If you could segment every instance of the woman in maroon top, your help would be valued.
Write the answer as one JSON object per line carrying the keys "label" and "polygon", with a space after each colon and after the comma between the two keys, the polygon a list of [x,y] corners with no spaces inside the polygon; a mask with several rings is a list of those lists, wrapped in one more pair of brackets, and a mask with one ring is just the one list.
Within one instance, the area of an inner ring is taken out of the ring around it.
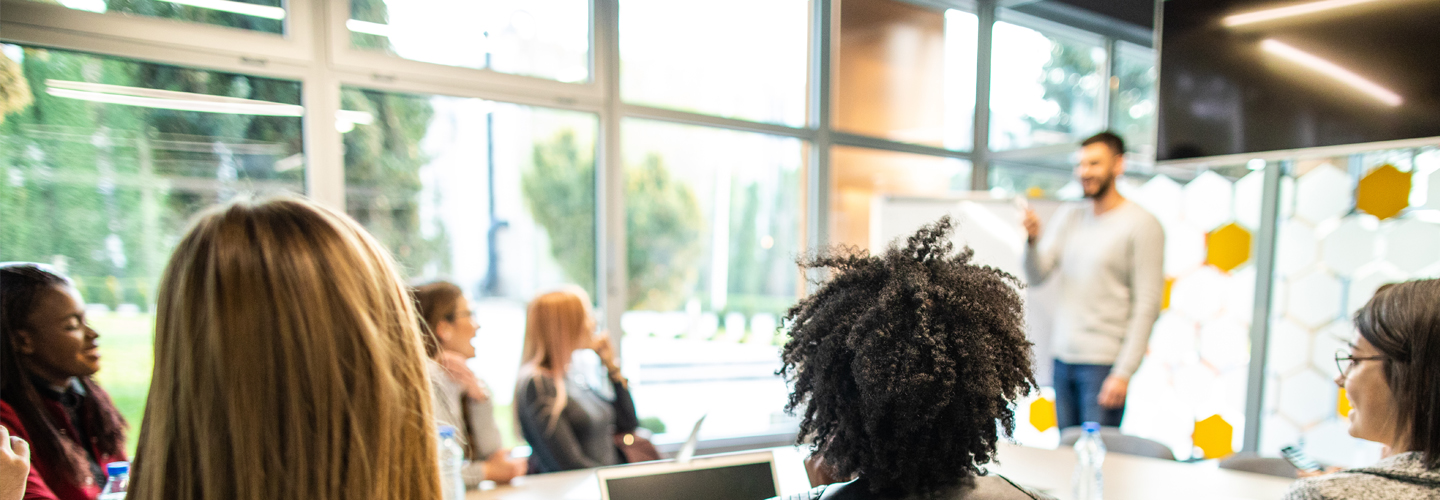
{"label": "woman in maroon top", "polygon": [[0,264],[0,423],[12,434],[29,442],[33,452],[24,500],[95,500],[105,481],[103,466],[111,461],[124,461],[124,421],[105,392],[90,377],[99,370],[98,335],[85,321],[84,301],[69,280],[41,265],[26,263]]}

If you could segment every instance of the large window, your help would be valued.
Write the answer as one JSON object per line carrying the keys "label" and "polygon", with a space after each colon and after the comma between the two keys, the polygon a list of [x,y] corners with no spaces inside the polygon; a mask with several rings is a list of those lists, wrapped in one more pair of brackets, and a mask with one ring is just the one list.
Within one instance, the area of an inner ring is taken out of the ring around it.
{"label": "large window", "polygon": [[[1104,76],[1108,57],[1097,36],[1090,40],[1048,32],[1009,22],[997,22],[994,27],[992,65],[990,143],[991,149],[1000,150],[1069,143],[1104,129],[1103,95],[1106,91]],[[1040,24],[1032,20],[1028,24]]]}
{"label": "large window", "polygon": [[40,2],[55,4],[71,9],[90,12],[151,17],[198,23],[278,34],[284,34],[288,11],[282,0],[72,0],[56,1],[34,0]]}
{"label": "large window", "polygon": [[1143,159],[1153,162],[1157,113],[1156,87],[1157,83],[1157,66],[1153,51],[1125,43],[1119,43],[1115,56],[1115,73],[1111,79],[1111,129],[1125,138],[1130,149]]}
{"label": "large window", "polygon": [[[708,412],[705,440],[763,435],[771,445],[789,441],[797,423],[782,411],[788,389],[776,375],[783,314],[809,287],[794,262],[806,250],[839,244],[877,249],[896,228],[878,215],[897,199],[998,198],[1021,193],[1044,199],[1077,197],[1070,175],[1073,140],[1107,127],[1119,129],[1144,157],[1154,129],[1152,51],[982,2],[914,0],[742,0],[707,4],[653,0],[1,0],[0,57],[0,258],[54,262],[77,278],[109,351],[101,379],[137,427],[148,381],[154,282],[189,216],[209,205],[250,193],[299,192],[354,216],[392,252],[409,280],[455,280],[473,300],[481,328],[473,367],[493,388],[506,427],[524,327],[523,306],[538,293],[570,283],[590,291],[604,328],[617,335],[641,416],[665,444],[682,439],[695,419]],[[982,50],[988,51],[990,86],[977,85]],[[1007,234],[1016,227],[1002,220],[989,228]],[[977,104],[991,111],[989,120],[976,121]]]}
{"label": "large window", "polygon": [[670,434],[661,440],[683,440],[695,420],[708,413],[704,433],[709,438],[793,431],[793,422],[781,412],[788,390],[776,374],[783,337],[777,330],[778,320],[799,295],[799,272],[793,262],[801,247],[801,168],[805,151],[800,140],[643,120],[624,122],[626,258],[629,280],[622,325],[626,334],[623,349],[632,368],[632,386],[640,414],[657,416]]}
{"label": "large window", "polygon": [[977,29],[975,14],[957,10],[939,11],[895,0],[844,0],[839,2],[840,27],[834,90],[837,97],[834,106],[836,127],[845,131],[895,140],[962,150],[969,149],[973,142]]}
{"label": "large window", "polygon": [[[662,0],[625,0],[621,2],[622,93],[627,102],[799,127],[805,125],[810,0],[749,0],[715,3]],[[705,19],[705,22],[674,22],[679,19]],[[736,30],[743,25],[744,35]]]}
{"label": "large window", "polygon": [[71,276],[88,305],[88,317],[100,335],[105,357],[98,377],[134,430],[139,427],[148,389],[152,360],[153,310],[158,279],[192,215],[210,205],[248,194],[301,193],[304,189],[305,165],[302,150],[300,83],[153,64],[65,51],[1,44],[0,79],[5,90],[0,107],[0,261],[30,261],[48,263]]}
{"label": "large window", "polygon": [[391,54],[408,60],[473,69],[487,69],[499,72],[571,82],[583,82],[590,79],[590,8],[587,0],[496,1],[482,2],[466,0],[408,0],[404,1],[350,0],[351,18],[345,24],[355,48]]}
{"label": "large window", "polygon": [[502,414],[509,414],[525,330],[525,305],[534,296],[567,284],[577,284],[594,295],[596,280],[596,181],[594,155],[597,122],[594,115],[457,97],[397,94],[348,88],[343,91],[343,106],[384,119],[360,119],[344,133],[347,211],[389,248],[409,280],[419,282],[442,278],[457,283],[471,300],[480,331],[474,341],[479,348],[471,367],[489,384]]}

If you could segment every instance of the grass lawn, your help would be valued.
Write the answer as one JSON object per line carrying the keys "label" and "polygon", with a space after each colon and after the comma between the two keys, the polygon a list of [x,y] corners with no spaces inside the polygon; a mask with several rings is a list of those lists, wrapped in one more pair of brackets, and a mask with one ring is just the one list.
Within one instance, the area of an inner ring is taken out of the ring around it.
{"label": "grass lawn", "polygon": [[148,392],[153,365],[153,314],[138,314],[100,313],[87,313],[87,319],[100,335],[98,340],[102,357],[100,370],[96,377],[99,384],[107,391],[130,426],[127,438],[128,452],[132,457],[139,438],[139,431]]}

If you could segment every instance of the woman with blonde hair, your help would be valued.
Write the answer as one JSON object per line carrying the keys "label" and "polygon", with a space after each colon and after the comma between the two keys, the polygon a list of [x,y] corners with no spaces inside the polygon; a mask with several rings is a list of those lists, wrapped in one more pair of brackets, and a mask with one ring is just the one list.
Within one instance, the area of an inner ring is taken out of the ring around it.
{"label": "woman with blonde hair", "polygon": [[128,496],[132,500],[235,499],[436,499],[440,497],[437,436],[416,311],[388,253],[351,218],[304,200],[284,198],[258,202],[241,201],[220,207],[200,217],[180,243],[164,273],[158,295],[154,370]]}
{"label": "woman with blonde hair", "polygon": [[[628,387],[616,361],[613,345],[607,334],[595,335],[595,323],[589,311],[588,300],[583,290],[572,288],[543,294],[532,301],[528,309],[522,363],[516,389],[515,403],[523,436],[533,449],[530,465],[531,472],[551,472],[614,465],[626,461],[618,446],[633,445],[638,420]],[[571,361],[574,352],[593,349],[607,369],[613,398],[572,377]]]}

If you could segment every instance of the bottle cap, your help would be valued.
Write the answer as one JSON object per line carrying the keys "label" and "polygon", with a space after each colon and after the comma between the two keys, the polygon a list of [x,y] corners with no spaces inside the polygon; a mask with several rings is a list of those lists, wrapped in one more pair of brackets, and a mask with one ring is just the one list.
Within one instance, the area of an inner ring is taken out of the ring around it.
{"label": "bottle cap", "polygon": [[456,428],[452,426],[448,425],[440,425],[439,428],[439,434],[441,438],[454,438],[456,435]]}
{"label": "bottle cap", "polygon": [[107,464],[107,475],[112,477],[121,474],[128,474],[129,466],[129,461],[118,461]]}
{"label": "bottle cap", "polygon": [[1082,427],[1083,431],[1087,433],[1097,433],[1101,430],[1101,425],[1097,422],[1085,422]]}

